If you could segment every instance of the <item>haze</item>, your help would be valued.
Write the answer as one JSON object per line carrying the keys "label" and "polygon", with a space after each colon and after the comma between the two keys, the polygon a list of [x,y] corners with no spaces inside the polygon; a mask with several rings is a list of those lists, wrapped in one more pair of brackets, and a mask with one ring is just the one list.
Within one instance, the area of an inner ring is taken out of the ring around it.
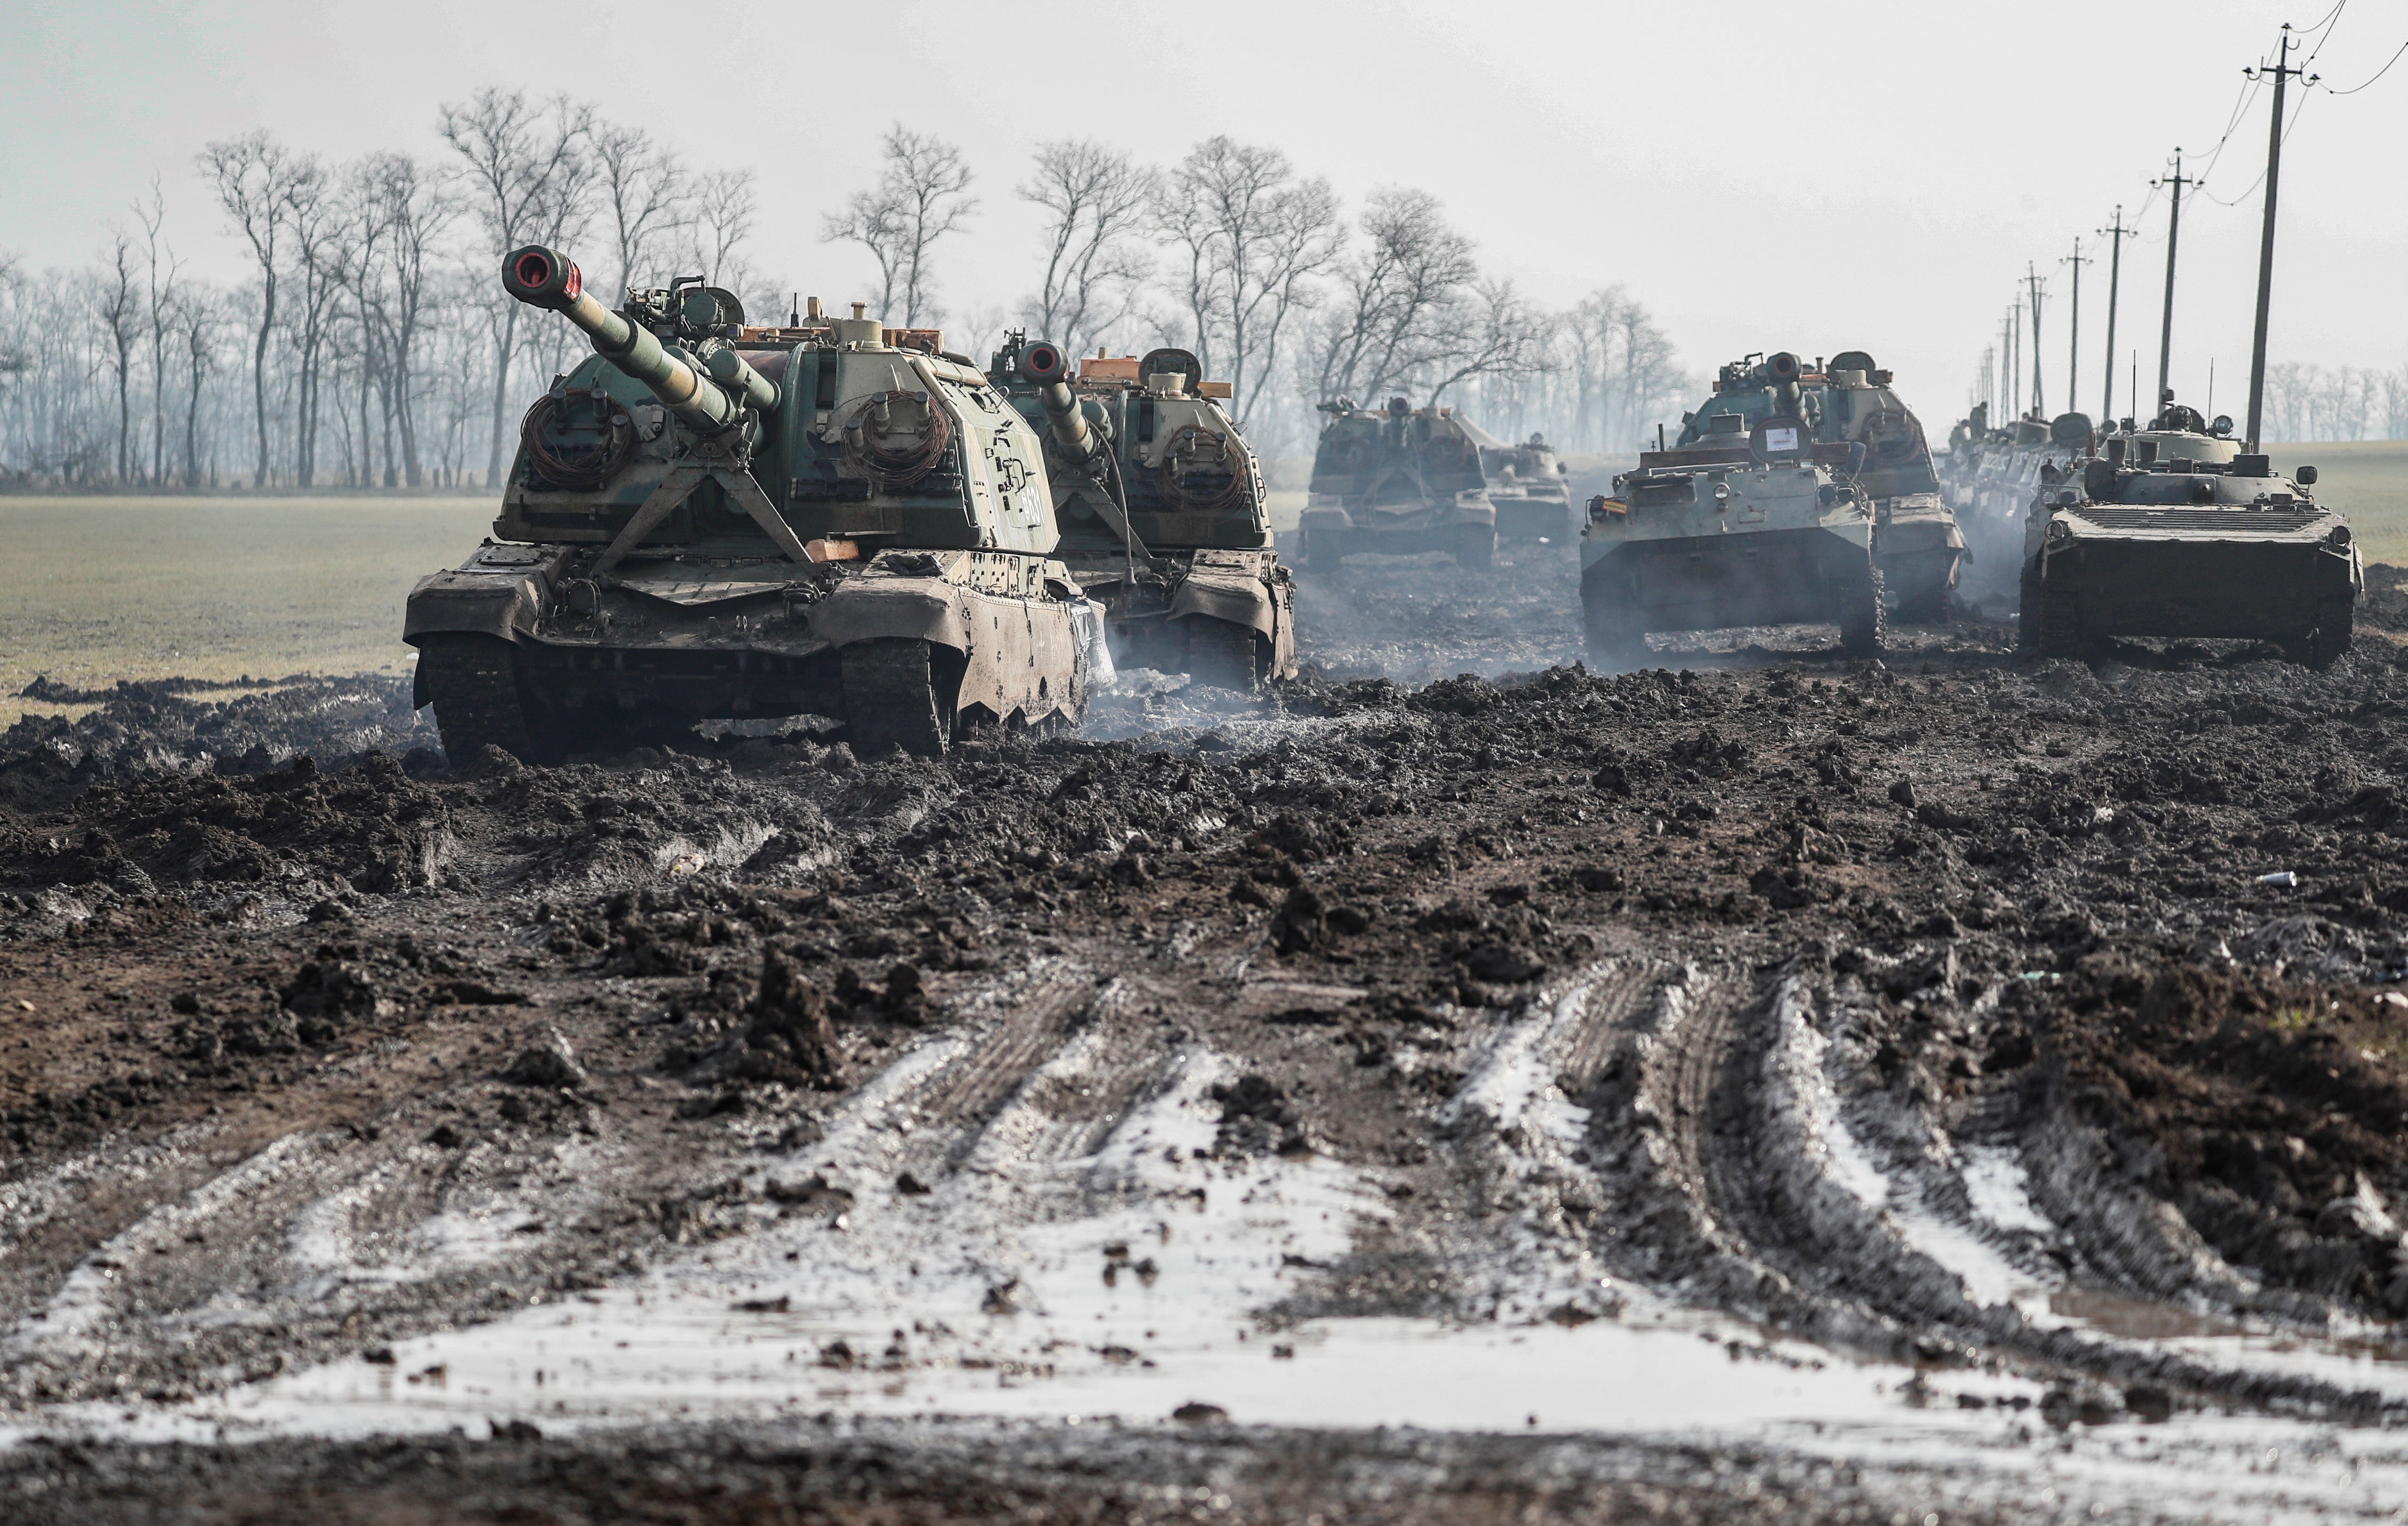
{"label": "haze", "polygon": [[[835,301],[871,286],[866,254],[819,241],[822,216],[875,176],[878,134],[893,121],[962,144],[982,205],[971,233],[939,248],[941,295],[954,313],[1000,310],[1035,286],[1037,215],[1012,194],[1039,139],[1096,136],[1166,164],[1211,133],[1276,145],[1356,206],[1381,185],[1428,190],[1479,242],[1483,263],[1553,308],[1616,281],[1654,310],[1692,375],[1749,350],[1868,348],[1935,423],[1958,412],[2028,260],[2051,281],[2044,351],[2052,409],[2062,406],[2068,283],[2057,261],[2122,206],[2137,213],[2176,144],[2203,166],[2231,115],[2244,66],[2269,54],[2281,21],[2312,26],[2325,11],[2228,0],[2164,7],[1556,4],[1468,8],[1429,3],[1039,7],[933,1],[907,7],[387,6],[18,0],[0,20],[0,130],[20,149],[0,192],[0,244],[35,266],[83,263],[154,172],[165,186],[173,241],[200,274],[238,281],[245,267],[192,164],[203,141],[260,127],[335,159],[382,147],[436,155],[436,108],[487,84],[570,92],[659,135],[701,167],[752,166],[761,179],[757,258]],[[2310,94],[2286,153],[2273,358],[2386,368],[2403,360],[2399,306],[2384,279],[2408,256],[2408,212],[2389,192],[2408,124],[2408,65],[2355,95]],[[2232,133],[2205,189],[2185,206],[2173,377],[2186,396],[2204,393],[2213,356],[2220,408],[2245,386],[2267,109],[2261,94]],[[2361,2],[2332,29],[2313,68],[2341,89],[2365,81],[2408,36],[2408,17]],[[2167,221],[2160,197],[2126,250],[2122,333],[2152,372]],[[2084,272],[2084,397],[2094,401],[2109,271],[2104,258]]]}

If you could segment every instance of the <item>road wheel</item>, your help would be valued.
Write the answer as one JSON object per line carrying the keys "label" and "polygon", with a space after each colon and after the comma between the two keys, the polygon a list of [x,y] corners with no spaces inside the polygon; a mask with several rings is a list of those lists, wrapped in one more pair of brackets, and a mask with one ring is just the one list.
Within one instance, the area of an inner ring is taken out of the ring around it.
{"label": "road wheel", "polygon": [[1868,560],[1860,566],[1851,560],[1840,576],[1838,620],[1842,652],[1854,657],[1878,657],[1884,650],[1885,632],[1885,612],[1883,606],[1883,579],[1881,571]]}
{"label": "road wheel", "polygon": [[1257,685],[1259,669],[1256,633],[1250,627],[1217,619],[1192,616],[1185,621],[1187,634],[1186,669],[1194,684],[1253,694]]}
{"label": "road wheel", "polygon": [[2318,670],[2328,668],[2350,649],[2354,639],[2354,601],[2346,599],[2328,599],[2319,604],[2317,628],[2309,641],[2308,665]]}
{"label": "road wheel", "polygon": [[917,640],[883,638],[857,641],[838,649],[838,657],[851,745],[856,756],[866,759],[880,756],[895,746],[919,756],[941,757],[949,748],[953,728],[953,695],[940,695],[932,674],[929,643]]}
{"label": "road wheel", "polygon": [[1498,535],[1493,525],[1458,525],[1449,532],[1449,548],[1458,566],[1467,569],[1486,570],[1493,565]]}
{"label": "road wheel", "polygon": [[421,638],[421,681],[433,707],[447,758],[455,771],[475,770],[484,746],[493,745],[523,761],[539,761],[528,727],[518,682],[514,651],[507,641],[493,636],[441,632]]}

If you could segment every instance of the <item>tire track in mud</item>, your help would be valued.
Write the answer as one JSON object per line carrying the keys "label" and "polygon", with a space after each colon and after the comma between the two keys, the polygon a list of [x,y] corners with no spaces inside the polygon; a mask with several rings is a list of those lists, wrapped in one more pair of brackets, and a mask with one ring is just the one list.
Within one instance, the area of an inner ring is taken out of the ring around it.
{"label": "tire track in mud", "polygon": [[[1969,1364],[2003,1357],[2047,1379],[2156,1386],[2206,1401],[2376,1419],[2408,1412],[2408,1397],[2305,1375],[2221,1363],[2050,1316],[2044,1294],[2068,1279],[2049,1260],[2047,1237],[1984,1217],[1965,1176],[1969,1162],[1941,1120],[1899,1117],[1896,1099],[1875,1088],[1844,1096],[1832,1078],[1848,1013],[1831,984],[1787,967],[1770,972],[1610,959],[1582,973],[1554,1001],[1503,1034],[1439,1116],[1441,1128],[1483,1121],[1498,1198],[1516,1212],[1502,1256],[1519,1267],[1526,1308],[1532,1247],[1548,1245],[1560,1264],[1580,1260],[1561,1241],[1584,1233],[1597,1272],[1653,1288],[1695,1307],[1750,1318],[1806,1339],[1911,1363]],[[2219,1305],[2324,1321],[2329,1311],[2264,1297],[2213,1254],[2171,1207],[2117,1188],[2098,1142],[2071,1128],[2055,1102],[2039,1109],[1989,1107],[1983,1133],[2009,1132],[2014,1156],[2034,1158],[2028,1197],[2103,1291]]]}

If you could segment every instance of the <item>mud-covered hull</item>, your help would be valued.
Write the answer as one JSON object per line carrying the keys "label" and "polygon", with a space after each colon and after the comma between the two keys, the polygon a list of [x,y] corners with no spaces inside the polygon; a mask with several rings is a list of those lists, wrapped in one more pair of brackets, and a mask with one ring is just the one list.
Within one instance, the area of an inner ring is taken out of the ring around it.
{"label": "mud-covered hull", "polygon": [[1066,552],[1062,557],[1078,584],[1103,609],[1116,665],[1189,673],[1201,682],[1248,690],[1260,682],[1294,678],[1297,669],[1293,577],[1271,550],[1206,550],[1158,552],[1143,562],[1111,552]]}
{"label": "mud-covered hull", "polygon": [[1346,554],[1414,554],[1431,552],[1450,553],[1466,565],[1487,566],[1498,538],[1497,508],[1485,495],[1463,494],[1454,501],[1403,507],[1308,507],[1299,516],[1299,537],[1306,565],[1318,569],[1334,568]]}
{"label": "mud-covered hull", "polygon": [[1882,503],[1873,532],[1873,558],[1882,571],[1886,592],[1895,598],[1899,618],[1915,624],[1942,619],[1948,597],[1956,586],[1967,553],[1967,538],[1942,497],[1937,494],[1903,495]]}
{"label": "mud-covered hull", "polygon": [[1578,523],[1568,496],[1492,494],[1497,538],[1501,541],[1564,540],[1578,534]]}
{"label": "mud-covered hull", "polygon": [[1084,710],[1093,655],[1080,628],[1082,601],[1060,563],[1018,553],[890,553],[865,566],[800,567],[776,558],[674,555],[628,560],[601,580],[581,575],[593,554],[567,546],[489,546],[465,567],[423,579],[410,597],[404,638],[422,648],[416,702],[435,704],[450,747],[456,736],[541,759],[657,740],[705,719],[824,715],[853,727],[858,741],[939,751],[959,725],[1074,719]]}
{"label": "mud-covered hull", "polygon": [[1752,626],[1839,621],[1854,613],[1869,583],[1870,559],[1863,533],[1802,527],[1740,534],[1593,542],[1584,551],[1584,604],[1608,611],[1625,627],[1649,632],[1706,630]]}
{"label": "mud-covered hull", "polygon": [[2298,648],[2308,661],[2328,661],[2348,646],[2363,577],[2357,548],[2337,516],[2317,510],[2280,511],[2088,505],[2051,515],[2042,546],[2025,570],[2026,644],[2069,655],[2087,640],[2122,637],[2265,640]]}

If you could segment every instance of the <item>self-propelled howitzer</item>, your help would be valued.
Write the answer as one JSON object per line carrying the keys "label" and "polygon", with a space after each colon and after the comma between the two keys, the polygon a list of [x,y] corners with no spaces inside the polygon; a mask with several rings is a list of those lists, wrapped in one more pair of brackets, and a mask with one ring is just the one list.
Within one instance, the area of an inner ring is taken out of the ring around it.
{"label": "self-propelled howitzer", "polygon": [[468,763],[486,743],[538,760],[678,737],[698,721],[820,714],[843,722],[856,749],[941,753],[962,726],[1074,720],[1109,669],[1099,614],[1052,552],[1057,535],[1039,443],[1014,408],[934,330],[889,328],[856,307],[851,319],[795,314],[784,326],[751,326],[733,295],[690,277],[665,290],[633,291],[616,312],[591,296],[571,261],[538,246],[505,261],[504,288],[517,300],[561,313],[592,338],[595,353],[540,396],[527,413],[494,537],[462,567],[423,579],[411,595],[405,638],[419,646],[418,701],[433,704],[454,762]]}
{"label": "self-propelled howitzer", "polygon": [[1056,554],[1106,612],[1118,664],[1187,672],[1198,684],[1241,690],[1296,674],[1293,580],[1273,551],[1261,471],[1254,452],[1222,406],[1226,385],[1202,380],[1200,363],[1184,350],[1160,349],[1140,357],[1093,356],[1075,367],[1062,347],[1014,332],[996,354],[989,371],[1033,425],[1046,430],[1047,469],[1063,538]]}

